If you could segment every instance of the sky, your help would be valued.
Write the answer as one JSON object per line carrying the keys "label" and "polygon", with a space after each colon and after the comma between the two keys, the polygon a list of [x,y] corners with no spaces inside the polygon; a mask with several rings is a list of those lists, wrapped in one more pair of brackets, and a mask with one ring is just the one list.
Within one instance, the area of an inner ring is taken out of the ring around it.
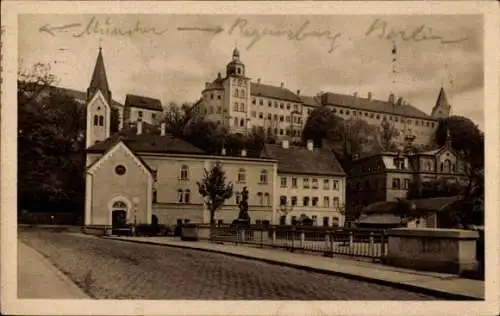
{"label": "sky", "polygon": [[[412,105],[429,114],[436,101],[441,86],[443,86],[452,105],[452,114],[467,116],[484,130],[483,103],[483,21],[480,15],[389,15],[385,16],[365,15],[177,15],[53,15],[41,14],[19,16],[19,66],[25,69],[38,62],[50,63],[53,74],[57,76],[59,86],[85,91],[88,87],[100,45],[104,57],[109,85],[115,100],[123,103],[127,94],[136,94],[160,99],[164,105],[174,102],[194,102],[199,99],[206,82],[214,80],[218,72],[225,74],[225,66],[231,59],[233,48],[239,47],[242,62],[246,65],[246,75],[256,81],[259,77],[262,83],[279,86],[283,82],[284,86],[295,92],[299,88],[302,95],[315,95],[321,91],[348,94],[356,93],[365,98],[370,91],[374,99],[387,100],[390,93],[400,96]],[[398,54],[391,54],[394,44]]]}

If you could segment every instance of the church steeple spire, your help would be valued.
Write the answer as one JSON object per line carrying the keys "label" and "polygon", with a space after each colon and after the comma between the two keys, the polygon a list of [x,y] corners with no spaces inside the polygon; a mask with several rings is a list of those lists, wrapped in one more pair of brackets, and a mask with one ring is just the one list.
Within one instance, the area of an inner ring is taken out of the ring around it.
{"label": "church steeple spire", "polygon": [[95,94],[99,89],[104,96],[109,105],[111,105],[112,96],[107,79],[104,63],[101,46],[99,46],[99,51],[93,73],[89,87],[87,90],[87,100],[88,102]]}
{"label": "church steeple spire", "polygon": [[447,116],[450,114],[451,106],[449,102],[448,101],[445,91],[443,87],[441,87],[436,103],[432,110],[431,116],[436,117],[440,117]]}

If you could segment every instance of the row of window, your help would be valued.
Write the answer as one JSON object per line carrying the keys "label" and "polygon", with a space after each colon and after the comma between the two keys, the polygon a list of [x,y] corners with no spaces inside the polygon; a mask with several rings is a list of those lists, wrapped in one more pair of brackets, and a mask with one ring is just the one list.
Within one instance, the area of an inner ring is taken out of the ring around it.
{"label": "row of window", "polygon": [[94,115],[94,126],[104,126],[104,116],[102,115]]}
{"label": "row of window", "polygon": [[[337,227],[339,226],[339,218],[337,217],[333,217],[332,226]],[[326,226],[330,226],[329,217],[323,217],[323,226],[328,227]],[[285,217],[284,215],[280,217],[280,225],[286,225],[286,215]],[[313,225],[316,226],[318,224],[317,221],[317,216],[312,214],[311,219],[313,221]],[[291,224],[293,225],[297,224],[297,216],[292,216],[291,219]]]}
{"label": "row of window", "polygon": [[[186,165],[182,165],[180,169],[179,179],[182,180],[189,180],[189,167]],[[237,182],[240,183],[245,183],[246,181],[246,172],[245,168],[239,168],[238,171],[237,178]],[[268,171],[264,169],[260,172],[259,184],[267,184],[268,182]],[[152,170],[153,180],[156,184],[157,180],[157,170]]]}
{"label": "row of window", "polygon": [[[387,119],[387,117],[390,121],[394,120],[396,122],[402,121],[401,122],[401,123],[405,123],[405,119],[390,115],[389,116],[372,113],[353,110],[346,110],[340,109],[339,108],[338,113],[342,115],[350,115],[351,111],[353,116],[363,116],[371,118],[382,119]],[[420,126],[435,127],[435,123],[433,122],[426,121],[422,120],[415,120],[414,122],[416,126]],[[414,120],[408,119],[406,119],[406,124],[411,125],[413,121]],[[337,109],[333,107],[333,113],[337,113]]]}
{"label": "row of window", "polygon": [[[354,189],[357,191],[362,191],[384,189],[386,186],[386,180],[384,179],[379,180],[375,179],[376,180],[367,180],[359,182],[358,182],[354,185]],[[393,178],[392,181],[392,189],[408,189],[410,184],[410,179],[407,178],[403,179],[403,187],[401,187],[401,179],[397,178]],[[380,186],[379,184],[380,181]]]}
{"label": "row of window", "polygon": [[[190,203],[191,191],[188,189],[184,190],[180,189],[178,191],[178,195],[177,202],[179,203],[188,204]],[[155,189],[153,189],[152,194],[153,203],[157,203],[157,190]]]}
{"label": "row of window", "polygon": [[267,134],[270,135],[285,135],[295,137],[300,137],[301,135],[301,130],[291,130],[287,128],[285,129],[281,129],[275,128],[273,129],[269,127],[268,129],[267,127]]}
{"label": "row of window", "polygon": [[[138,118],[142,119],[144,114],[143,115],[143,111],[139,110],[137,112]],[[156,119],[156,115],[157,114],[153,113],[152,112],[151,117],[154,121]]]}
{"label": "row of window", "polygon": [[[286,177],[281,177],[280,180],[280,187],[283,188],[287,188],[288,186],[288,178]],[[319,180],[316,178],[312,178],[311,181],[311,188],[314,189],[318,189],[319,187]],[[330,179],[323,179],[323,189],[328,190],[330,189]],[[309,189],[310,188],[309,183],[309,178],[303,178],[302,180],[303,188]],[[291,180],[291,187],[293,188],[297,188],[298,186],[298,180],[296,177],[292,177]],[[332,180],[332,189],[335,190],[339,190],[339,180]]]}
{"label": "row of window", "polygon": [[[298,116],[287,116],[268,113],[267,116],[267,120],[272,120],[282,122],[288,122],[292,121],[294,123],[298,124],[302,124],[302,117]],[[258,115],[259,119],[264,119],[264,113],[259,111]],[[255,118],[257,116],[257,112],[252,110],[251,115],[251,116]]]}
{"label": "row of window", "polygon": [[[214,93],[210,94],[210,99],[213,100],[214,98],[214,94],[212,94]],[[222,96],[218,94],[217,97],[217,99],[221,100],[222,98]]]}
{"label": "row of window", "polygon": [[[275,99],[274,101],[268,100],[267,105],[268,103],[268,107],[272,107],[277,108],[290,110],[292,107],[292,105],[290,103],[286,103],[286,104],[282,102],[278,103]],[[298,104],[293,104],[293,109],[295,111],[300,111],[300,108]],[[265,105],[264,104],[264,100],[260,98],[258,101],[258,103],[261,106]],[[252,104],[255,105],[257,104],[257,100],[257,99],[253,98],[252,100]]]}
{"label": "row of window", "polygon": [[[314,207],[319,207],[319,199],[318,197],[314,197],[304,196],[302,199],[302,206],[306,207],[310,205]],[[289,202],[291,206],[299,206],[298,203],[298,197],[296,196],[292,196],[290,200],[290,202],[287,197],[288,196],[280,196],[280,205],[283,206],[289,205]],[[332,201],[332,204],[330,204],[330,197],[323,197],[323,202],[322,207],[327,208],[331,207],[336,208],[340,206],[338,197],[333,197],[331,201]]]}
{"label": "row of window", "polygon": [[[444,160],[446,161],[440,163],[440,171],[446,173],[457,172],[457,164],[453,163],[448,159]],[[410,167],[407,162],[404,158],[395,157],[393,160],[395,167],[400,170],[409,169]],[[366,172],[364,171],[371,172],[380,171],[380,165],[378,165],[374,167],[369,166],[365,167],[366,166],[361,166],[355,171]],[[425,162],[423,169],[423,171],[432,171],[433,169],[431,162]]]}
{"label": "row of window", "polygon": [[235,97],[240,97],[244,98],[245,96],[245,89],[235,89],[233,95]]}

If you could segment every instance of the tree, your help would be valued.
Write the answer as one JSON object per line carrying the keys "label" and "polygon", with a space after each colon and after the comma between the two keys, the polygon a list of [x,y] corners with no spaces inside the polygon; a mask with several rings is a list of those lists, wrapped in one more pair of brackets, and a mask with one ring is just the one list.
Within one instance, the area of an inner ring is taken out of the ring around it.
{"label": "tree", "polygon": [[113,134],[119,132],[119,127],[120,123],[119,112],[117,108],[111,107],[110,120],[110,134]]}
{"label": "tree", "polygon": [[335,115],[331,109],[327,107],[318,107],[312,111],[305,124],[302,134],[302,139],[305,144],[309,140],[313,140],[316,146],[321,146],[323,140],[326,139],[334,143],[341,142],[342,138],[343,123],[343,119]]}
{"label": "tree", "polygon": [[395,128],[394,124],[389,123],[385,118],[384,118],[381,124],[380,129],[380,140],[379,140],[381,147],[382,150],[387,151],[393,151],[395,148],[393,141],[394,138],[399,136],[400,132]]}
{"label": "tree", "polygon": [[208,208],[210,212],[210,221],[211,225],[214,225],[215,212],[224,204],[225,200],[231,198],[233,194],[233,184],[230,182],[226,184],[226,178],[225,173],[220,163],[216,163],[216,165],[210,171],[204,170],[204,177],[201,182],[197,182],[198,190],[203,197]]}
{"label": "tree", "polygon": [[445,179],[436,179],[438,180],[427,181],[420,183],[415,181],[410,183],[406,198],[409,199],[431,198],[440,197],[447,197],[456,196],[465,193],[466,188],[458,183],[456,182],[450,182]]}
{"label": "tree", "polygon": [[466,193],[465,199],[469,199],[473,187],[480,181],[480,172],[484,167],[484,133],[468,118],[460,116],[451,116],[440,119],[435,135],[435,140],[438,145],[444,145],[449,133],[452,148],[458,153],[460,159],[464,161],[467,165],[464,171],[467,175],[469,179],[469,183]]}

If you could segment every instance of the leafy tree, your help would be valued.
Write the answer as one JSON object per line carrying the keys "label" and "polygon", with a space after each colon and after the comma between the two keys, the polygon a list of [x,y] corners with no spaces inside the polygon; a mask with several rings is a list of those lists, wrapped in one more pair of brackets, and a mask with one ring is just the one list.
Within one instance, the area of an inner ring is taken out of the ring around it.
{"label": "leafy tree", "polygon": [[215,212],[223,205],[226,200],[232,197],[233,193],[233,184],[230,182],[226,184],[226,179],[225,172],[222,168],[221,164],[217,163],[210,171],[204,170],[204,177],[201,182],[197,182],[198,190],[203,197],[210,212],[210,221],[211,225],[214,225]]}
{"label": "leafy tree", "polygon": [[465,171],[469,179],[469,183],[466,193],[466,200],[470,199],[470,195],[474,186],[481,180],[480,172],[484,167],[484,133],[468,118],[460,116],[451,116],[440,119],[435,135],[435,140],[437,144],[442,146],[446,141],[448,132],[451,138],[451,146],[458,154],[460,159],[466,162],[467,166]]}
{"label": "leafy tree", "polygon": [[342,140],[343,132],[343,119],[335,115],[331,109],[325,106],[326,107],[319,107],[313,110],[306,122],[302,134],[302,139],[305,144],[309,140],[313,140],[316,146],[321,146],[323,140],[328,140],[334,143],[340,143]]}
{"label": "leafy tree", "polygon": [[399,136],[400,132],[395,128],[394,124],[392,124],[384,118],[381,124],[380,129],[380,140],[379,140],[381,147],[382,150],[387,151],[393,151],[395,148],[393,141],[394,138]]}
{"label": "leafy tree", "polygon": [[444,179],[440,179],[436,180],[421,182],[423,183],[413,182],[410,183],[407,195],[407,199],[433,198],[438,197],[449,197],[459,195],[465,192],[466,188],[458,183],[448,181]]}
{"label": "leafy tree", "polygon": [[110,134],[113,134],[118,132],[120,123],[119,112],[117,108],[112,107],[111,109],[110,118]]}

